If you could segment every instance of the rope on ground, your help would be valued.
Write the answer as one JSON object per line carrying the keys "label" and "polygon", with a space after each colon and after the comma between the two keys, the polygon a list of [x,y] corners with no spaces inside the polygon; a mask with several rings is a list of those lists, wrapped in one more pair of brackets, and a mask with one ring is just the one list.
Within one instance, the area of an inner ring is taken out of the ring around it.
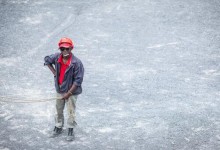
{"label": "rope on ground", "polygon": [[[61,100],[63,98],[56,98],[58,97],[54,98],[42,98],[32,99],[20,100],[23,98],[16,97],[16,98],[14,97],[0,96],[0,102],[13,103],[32,103],[45,102],[57,100]],[[9,99],[7,100],[4,99]]]}

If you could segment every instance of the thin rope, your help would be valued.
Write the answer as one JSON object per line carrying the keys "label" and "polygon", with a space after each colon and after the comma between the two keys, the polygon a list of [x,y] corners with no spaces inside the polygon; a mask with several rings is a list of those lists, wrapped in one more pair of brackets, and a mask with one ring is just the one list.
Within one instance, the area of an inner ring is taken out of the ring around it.
{"label": "thin rope", "polygon": [[[45,102],[57,100],[61,100],[63,98],[56,98],[58,97],[54,98],[41,98],[35,99],[21,100],[19,100],[23,98],[8,97],[4,96],[0,96],[0,102],[15,103],[30,103]],[[9,100],[4,100],[6,99],[11,99]]]}

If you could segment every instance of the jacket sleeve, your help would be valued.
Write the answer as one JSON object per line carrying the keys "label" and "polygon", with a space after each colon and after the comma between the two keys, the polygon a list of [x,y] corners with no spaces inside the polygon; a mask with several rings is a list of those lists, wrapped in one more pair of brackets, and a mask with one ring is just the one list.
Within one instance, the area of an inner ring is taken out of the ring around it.
{"label": "jacket sleeve", "polygon": [[59,57],[59,53],[56,53],[45,57],[44,60],[44,65],[48,65],[51,64],[49,65],[55,64],[55,60]]}
{"label": "jacket sleeve", "polygon": [[73,71],[74,80],[73,84],[75,84],[77,86],[81,86],[82,82],[83,82],[84,72],[84,68],[82,62],[81,61],[79,62],[75,65],[74,73]]}

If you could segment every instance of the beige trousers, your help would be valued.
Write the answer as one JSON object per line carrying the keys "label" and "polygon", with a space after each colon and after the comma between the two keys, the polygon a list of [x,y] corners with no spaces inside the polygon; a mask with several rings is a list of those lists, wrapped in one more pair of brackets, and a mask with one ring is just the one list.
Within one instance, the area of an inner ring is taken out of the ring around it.
{"label": "beige trousers", "polygon": [[[75,117],[75,111],[76,107],[77,95],[73,95],[71,96],[66,100],[56,100],[56,104],[55,119],[55,126],[59,128],[63,127],[64,125],[64,115],[63,113],[65,106],[66,103],[67,107],[68,118],[67,123],[67,128],[74,128],[76,126]],[[64,95],[62,94],[57,93],[57,98],[60,98]]]}

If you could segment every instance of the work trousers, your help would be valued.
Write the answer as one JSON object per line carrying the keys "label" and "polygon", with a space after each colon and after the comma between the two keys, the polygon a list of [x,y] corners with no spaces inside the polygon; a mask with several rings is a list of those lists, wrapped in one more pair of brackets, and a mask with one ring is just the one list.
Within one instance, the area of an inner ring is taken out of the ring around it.
{"label": "work trousers", "polygon": [[[67,128],[74,128],[76,126],[75,117],[75,111],[76,107],[77,95],[73,95],[68,98],[69,99],[63,100],[59,100],[57,99],[56,102],[55,120],[56,127],[61,128],[64,126],[64,116],[63,111],[64,113],[65,103],[67,106],[67,111],[68,115],[67,124]],[[62,98],[61,97],[64,95],[62,94],[57,93],[57,98]]]}

